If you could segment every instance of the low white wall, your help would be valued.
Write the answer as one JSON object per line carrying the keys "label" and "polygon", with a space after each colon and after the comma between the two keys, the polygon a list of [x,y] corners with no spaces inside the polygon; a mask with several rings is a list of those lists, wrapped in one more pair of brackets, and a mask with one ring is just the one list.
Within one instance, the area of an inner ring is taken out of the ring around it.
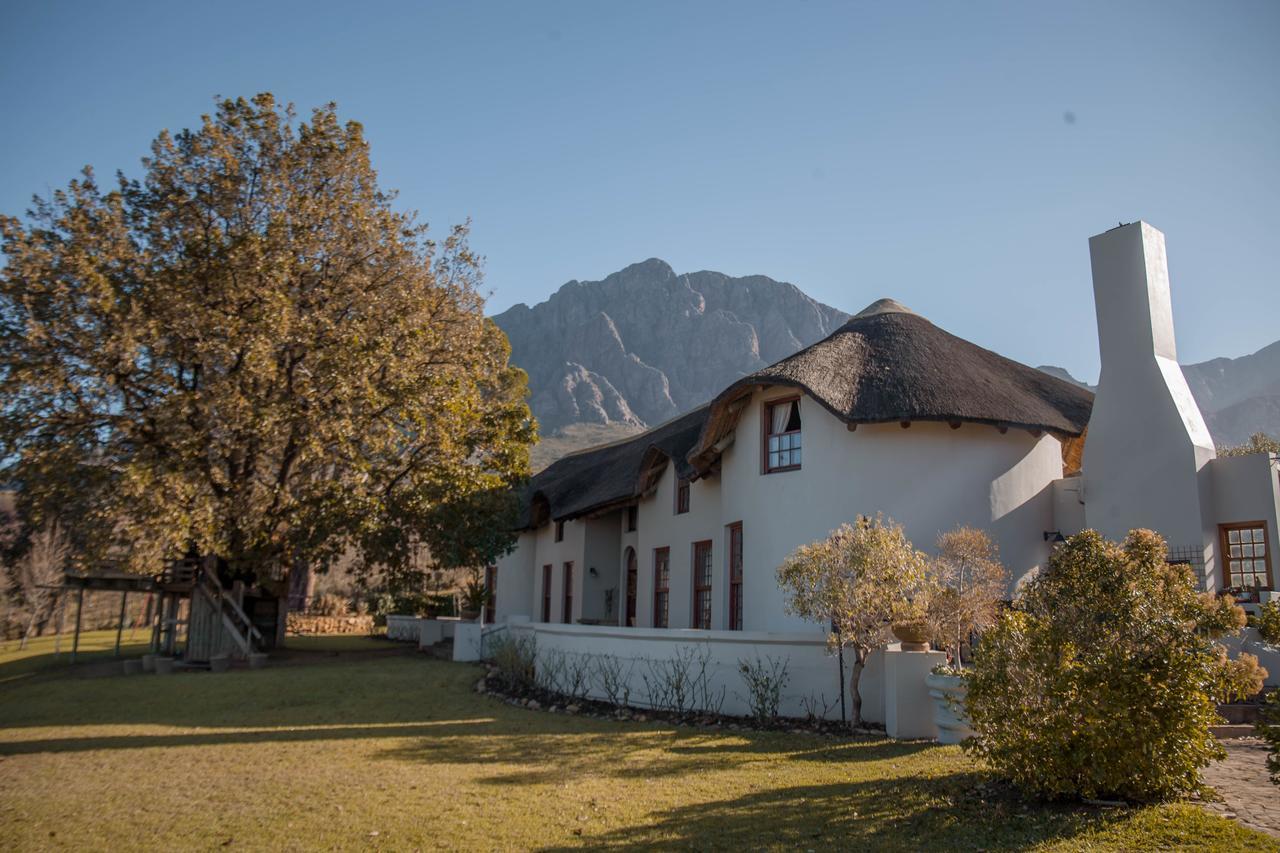
{"label": "low white wall", "polygon": [[420,625],[427,620],[417,617],[402,615],[387,615],[387,638],[394,641],[418,643],[420,638]]}
{"label": "low white wall", "polygon": [[[847,690],[854,654],[846,649],[843,685],[836,656],[829,653],[824,636],[813,634],[630,628],[603,626],[518,623],[509,625],[512,636],[534,638],[540,667],[557,654],[578,659],[584,656],[615,657],[621,664],[631,690],[630,705],[651,708],[644,676],[655,677],[650,665],[692,650],[696,656],[709,655],[707,670],[709,686],[717,697],[723,689],[724,702],[720,712],[733,715],[750,714],[749,691],[740,673],[741,661],[787,660],[789,679],[782,693],[781,715],[800,718],[806,715],[805,698],[821,707],[824,696],[828,719],[840,719],[840,693]],[[883,654],[873,654],[861,678],[862,714],[865,721],[884,723]],[[594,681],[587,694],[593,699],[606,699]]]}
{"label": "low white wall", "polygon": [[1280,686],[1280,645],[1272,645],[1263,641],[1257,629],[1252,627],[1246,627],[1235,635],[1222,638],[1221,642],[1226,647],[1231,658],[1236,658],[1242,652],[1255,655],[1260,663],[1268,672],[1264,684],[1268,687]]}

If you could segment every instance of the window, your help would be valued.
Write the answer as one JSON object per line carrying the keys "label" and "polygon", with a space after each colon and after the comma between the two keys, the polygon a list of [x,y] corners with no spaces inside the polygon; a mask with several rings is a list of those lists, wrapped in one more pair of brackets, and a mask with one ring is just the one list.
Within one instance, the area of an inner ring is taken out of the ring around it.
{"label": "window", "polygon": [[554,533],[554,541],[559,542],[563,541],[564,535],[564,520],[559,520],[555,522]]}
{"label": "window", "polygon": [[626,513],[626,532],[636,532],[638,524],[638,506],[628,506]]}
{"label": "window", "polygon": [[743,544],[743,530],[741,521],[728,526],[729,541],[729,630],[742,630]]}
{"label": "window", "polygon": [[1265,521],[1223,525],[1221,529],[1223,541],[1224,567],[1224,580],[1228,588],[1270,588],[1269,545]]}
{"label": "window", "polygon": [[573,570],[574,566],[573,562],[565,562],[563,569],[563,605],[562,622],[566,624],[571,624],[573,619]]}
{"label": "window", "polygon": [[627,547],[626,552],[625,608],[624,623],[626,627],[634,627],[636,623],[638,576],[638,563],[636,553],[633,548]]}
{"label": "window", "polygon": [[693,575],[694,589],[693,612],[693,628],[702,629],[709,629],[711,625],[712,601],[712,541],[694,542],[693,551]]}
{"label": "window", "polygon": [[688,513],[690,509],[690,480],[683,478],[679,478],[677,482],[675,514],[681,514]]}
{"label": "window", "polygon": [[669,596],[670,568],[669,547],[655,548],[654,555],[654,604],[653,625],[657,628],[669,628]]}
{"label": "window", "polygon": [[543,566],[542,600],[542,622],[549,623],[551,614],[552,565],[548,564]]}
{"label": "window", "polygon": [[768,473],[800,469],[801,465],[801,433],[800,398],[796,398],[766,403],[764,413],[764,472]]}
{"label": "window", "polygon": [[494,565],[488,565],[485,570],[485,576],[484,585],[487,592],[488,596],[484,611],[484,621],[489,624],[496,622],[497,567]]}

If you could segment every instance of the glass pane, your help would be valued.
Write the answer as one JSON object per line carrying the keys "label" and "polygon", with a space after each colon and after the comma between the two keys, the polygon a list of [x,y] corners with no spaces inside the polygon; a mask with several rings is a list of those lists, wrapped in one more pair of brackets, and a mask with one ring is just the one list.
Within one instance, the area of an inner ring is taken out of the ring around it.
{"label": "glass pane", "polygon": [[768,467],[771,469],[779,467],[779,458],[778,453],[774,452],[769,454]]}
{"label": "glass pane", "polygon": [[1241,545],[1229,545],[1229,557],[1237,558],[1241,556]]}
{"label": "glass pane", "polygon": [[1240,530],[1232,530],[1228,532],[1228,539],[1229,543],[1236,543],[1240,542]]}
{"label": "glass pane", "polygon": [[802,433],[795,433],[793,436],[793,447],[797,449],[801,447],[801,439]]}
{"label": "glass pane", "polygon": [[1256,543],[1262,542],[1263,538],[1262,531],[1260,528],[1254,528],[1250,530],[1252,537],[1252,541]]}
{"label": "glass pane", "polygon": [[801,452],[798,448],[792,452],[792,464],[797,466],[801,465]]}
{"label": "glass pane", "polygon": [[768,442],[768,447],[769,451],[775,451],[779,449],[779,445],[780,437],[776,436],[770,436]]}

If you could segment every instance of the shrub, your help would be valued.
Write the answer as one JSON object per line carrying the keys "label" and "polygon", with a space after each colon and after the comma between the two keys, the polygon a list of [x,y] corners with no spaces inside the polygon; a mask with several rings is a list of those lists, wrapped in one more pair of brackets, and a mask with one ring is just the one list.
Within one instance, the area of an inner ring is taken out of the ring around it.
{"label": "shrub", "polygon": [[1267,742],[1269,750],[1267,765],[1272,783],[1280,786],[1280,690],[1273,690],[1269,694],[1260,709],[1258,722],[1256,727],[1259,736]]}
{"label": "shrub", "polygon": [[312,614],[323,616],[339,616],[348,615],[350,611],[350,602],[345,597],[335,594],[324,594],[317,597],[312,601],[310,610]]}
{"label": "shrub", "polygon": [[1260,606],[1255,618],[1257,628],[1260,636],[1265,642],[1273,644],[1280,644],[1280,604],[1274,600]]}
{"label": "shrub", "polygon": [[635,664],[630,662],[624,671],[622,660],[615,655],[596,655],[593,667],[594,683],[603,697],[616,708],[627,707],[630,703],[630,679]]}
{"label": "shrub", "polygon": [[1123,545],[1107,541],[1094,531],[1083,531],[1056,549],[1047,569],[1026,585],[1020,598],[983,637],[970,673],[967,709],[976,735],[966,746],[999,772],[1033,794],[1048,797],[1118,797],[1135,801],[1163,800],[1190,792],[1200,787],[1200,769],[1224,754],[1208,730],[1218,720],[1213,693],[1241,693],[1260,674],[1255,661],[1226,665],[1211,637],[1222,624],[1223,614],[1198,594],[1187,566],[1167,564],[1165,544],[1156,533],[1133,530]]}
{"label": "shrub", "polygon": [[489,648],[491,660],[497,670],[498,678],[506,689],[518,692],[530,690],[537,686],[536,669],[536,641],[532,636],[524,637],[502,636],[493,641]]}
{"label": "shrub", "polygon": [[984,531],[970,527],[959,527],[938,536],[938,556],[930,560],[928,568],[929,588],[927,617],[936,637],[940,639],[957,669],[963,666],[962,651],[972,635],[983,631],[994,623],[1007,593],[1008,575],[999,560],[996,546]]}
{"label": "shrub", "polygon": [[778,718],[782,692],[789,680],[788,660],[769,657],[762,660],[758,657],[753,661],[739,660],[739,672],[746,686],[748,695],[744,697],[750,708],[752,714],[759,723],[770,723]]}

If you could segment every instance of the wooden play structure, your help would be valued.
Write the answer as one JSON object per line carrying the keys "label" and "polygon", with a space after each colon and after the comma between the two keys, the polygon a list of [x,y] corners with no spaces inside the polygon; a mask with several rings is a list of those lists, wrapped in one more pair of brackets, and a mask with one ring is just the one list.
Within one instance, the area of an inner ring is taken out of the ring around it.
{"label": "wooden play structure", "polygon": [[142,575],[105,567],[85,573],[66,573],[60,595],[74,593],[77,607],[71,656],[73,662],[78,651],[86,591],[120,593],[120,609],[114,653],[119,656],[129,595],[147,595],[144,620],[151,630],[150,651],[165,657],[179,658],[189,665],[207,665],[216,658],[247,658],[274,648],[280,599],[259,587],[228,578],[227,568],[214,558],[189,558],[170,562],[158,575]]}

